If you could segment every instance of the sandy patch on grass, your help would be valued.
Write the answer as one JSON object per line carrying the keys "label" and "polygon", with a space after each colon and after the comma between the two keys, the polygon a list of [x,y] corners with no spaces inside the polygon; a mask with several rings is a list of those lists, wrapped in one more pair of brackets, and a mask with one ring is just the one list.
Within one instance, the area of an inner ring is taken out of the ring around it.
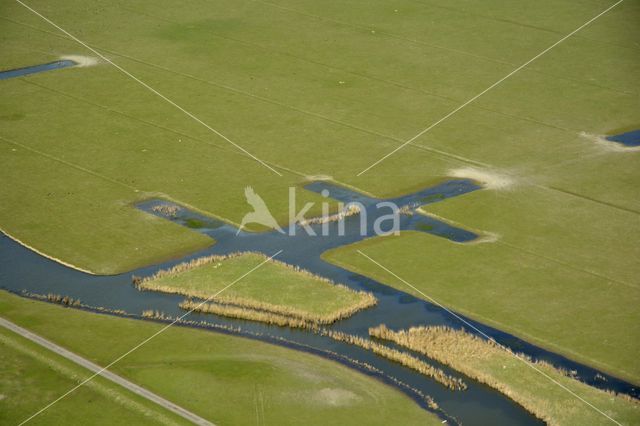
{"label": "sandy patch on grass", "polygon": [[348,406],[360,401],[360,397],[354,393],[348,390],[339,388],[324,388],[314,393],[312,398],[314,401],[323,405],[336,406]]}
{"label": "sandy patch on grass", "polygon": [[333,179],[332,176],[326,175],[306,175],[305,178],[310,181],[328,181]]}
{"label": "sandy patch on grass", "polygon": [[515,184],[514,179],[506,175],[487,170],[470,167],[452,169],[448,171],[448,175],[453,177],[460,178],[470,179],[482,184],[483,187],[487,189],[498,190],[505,190],[510,188]]}
{"label": "sandy patch on grass", "polygon": [[626,146],[620,143],[612,141],[607,140],[605,135],[600,135],[592,134],[585,132],[580,132],[579,135],[583,138],[592,142],[598,147],[602,150],[608,152],[635,152],[640,151],[640,146],[632,147]]}
{"label": "sandy patch on grass", "polygon": [[99,61],[97,58],[87,56],[77,55],[65,55],[60,57],[61,60],[70,60],[76,63],[76,67],[86,67],[98,65]]}
{"label": "sandy patch on grass", "polygon": [[500,235],[495,233],[488,232],[484,232],[479,234],[478,238],[472,241],[470,241],[465,244],[470,245],[489,243],[494,243],[498,241],[500,237]]}

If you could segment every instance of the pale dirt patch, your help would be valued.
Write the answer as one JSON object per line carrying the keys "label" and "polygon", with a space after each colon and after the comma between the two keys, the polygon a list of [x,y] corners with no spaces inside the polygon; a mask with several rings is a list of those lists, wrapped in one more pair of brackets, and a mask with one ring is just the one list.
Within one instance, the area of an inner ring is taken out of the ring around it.
{"label": "pale dirt patch", "polygon": [[359,396],[349,390],[338,388],[323,388],[312,395],[312,400],[323,405],[336,406],[342,407],[351,405],[361,400]]}
{"label": "pale dirt patch", "polygon": [[592,142],[599,148],[603,151],[608,152],[635,152],[640,151],[640,146],[635,147],[631,147],[625,146],[617,142],[607,140],[605,135],[600,135],[592,134],[585,132],[580,132],[579,136],[587,140]]}
{"label": "pale dirt patch", "polygon": [[98,65],[99,61],[97,58],[87,56],[77,55],[65,55],[60,57],[61,60],[70,60],[76,63],[76,67],[86,67]]}
{"label": "pale dirt patch", "polygon": [[306,175],[305,178],[306,179],[310,181],[329,181],[333,179],[333,177],[329,175]]}
{"label": "pale dirt patch", "polygon": [[465,243],[468,245],[472,245],[488,243],[494,243],[498,241],[500,237],[500,235],[495,233],[488,232],[484,232],[479,234],[479,237],[475,240]]}
{"label": "pale dirt patch", "polygon": [[0,401],[4,400],[6,397],[6,395],[2,394],[0,394]]}
{"label": "pale dirt patch", "polygon": [[470,179],[478,182],[483,185],[486,189],[497,190],[505,190],[511,188],[515,183],[514,179],[507,175],[494,172],[490,170],[470,167],[466,167],[462,168],[452,169],[448,171],[448,175],[453,177]]}

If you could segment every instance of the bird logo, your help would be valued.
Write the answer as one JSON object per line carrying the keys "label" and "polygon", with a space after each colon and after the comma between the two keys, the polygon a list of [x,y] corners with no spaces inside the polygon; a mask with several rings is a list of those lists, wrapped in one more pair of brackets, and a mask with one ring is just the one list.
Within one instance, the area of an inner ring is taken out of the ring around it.
{"label": "bird logo", "polygon": [[257,223],[274,229],[281,233],[285,233],[278,224],[266,205],[263,199],[254,191],[252,187],[246,187],[244,191],[247,203],[253,207],[253,211],[245,215],[236,234],[237,236],[247,223]]}

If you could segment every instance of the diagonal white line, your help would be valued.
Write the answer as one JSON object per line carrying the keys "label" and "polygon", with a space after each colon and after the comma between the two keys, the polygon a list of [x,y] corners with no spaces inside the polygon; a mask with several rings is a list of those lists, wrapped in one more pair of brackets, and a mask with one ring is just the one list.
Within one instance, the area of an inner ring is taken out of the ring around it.
{"label": "diagonal white line", "polygon": [[218,295],[232,286],[254,271],[256,270],[283,252],[283,250],[280,250],[256,266],[208,298],[201,302],[193,308],[177,318],[138,344],[86,379],[29,417],[20,423],[19,426],[23,425],[42,413],[61,400],[85,384],[104,372],[115,364],[165,331],[200,307],[214,298]]}
{"label": "diagonal white line", "polygon": [[355,250],[361,255],[394,277],[420,294],[434,304],[438,306],[463,323],[511,354],[517,359],[569,393],[573,396],[617,425],[622,426],[620,423],[592,404],[565,386],[548,375],[526,359],[517,355],[517,354],[507,348],[466,320],[417,288],[366,254],[359,250]]}
{"label": "diagonal white line", "polygon": [[20,0],[16,0],[16,2],[33,13],[38,16],[73,40],[80,44],[133,80],[171,105],[183,113],[235,147],[253,159],[279,176],[283,176],[282,174],[261,160],[241,146],[234,142],[223,134],[206,123],[193,114],[182,107],[166,96],[144,82],[111,60],[67,31]]}
{"label": "diagonal white line", "polygon": [[481,92],[465,102],[411,138],[404,142],[399,146],[357,174],[357,176],[360,176],[409,144],[446,120],[488,92],[493,89],[536,60],[578,32],[611,10],[625,0],[620,0],[603,11],[544,50],[503,77]]}

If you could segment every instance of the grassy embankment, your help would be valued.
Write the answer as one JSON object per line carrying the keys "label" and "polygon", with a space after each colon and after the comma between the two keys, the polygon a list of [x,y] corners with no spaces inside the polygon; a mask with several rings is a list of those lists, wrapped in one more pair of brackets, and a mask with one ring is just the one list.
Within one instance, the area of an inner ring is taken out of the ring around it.
{"label": "grassy embankment", "polygon": [[[23,421],[72,388],[94,374],[8,330],[0,327],[0,408],[0,424],[17,424]],[[32,420],[32,424],[104,424],[103,413],[109,413],[109,423],[118,425],[137,424],[162,424],[166,425],[189,424],[185,420],[162,408],[104,379],[97,377]]]}
{"label": "grassy embankment", "polygon": [[[315,356],[252,340],[199,330],[176,327],[167,330],[113,366],[112,371],[218,424],[298,424],[302,417],[310,424],[326,424],[327,420],[339,424],[387,424],[401,420],[407,424],[439,424],[439,420],[394,389],[341,365]],[[105,365],[159,330],[164,325],[84,312],[22,298],[0,291],[0,315],[64,347],[101,365]],[[33,408],[30,404],[22,413],[12,409],[23,403],[18,397],[48,382],[51,371],[36,370],[33,375],[23,375],[2,383],[22,389],[15,397],[8,391],[0,402],[1,413],[7,413],[17,420]],[[50,422],[66,413],[66,409],[85,415],[86,423],[93,417],[91,407],[79,393],[66,399],[68,404],[57,404],[43,414],[42,422]],[[42,396],[46,400],[34,402],[37,407],[67,391],[68,387],[63,384],[48,389]],[[103,416],[109,407],[95,405]]]}
{"label": "grassy embankment", "polygon": [[[635,424],[640,420],[640,402],[625,396],[617,396],[611,393],[599,390],[575,380],[563,372],[544,362],[532,362],[521,354],[517,355],[503,347],[460,330],[456,330],[446,327],[416,327],[406,330],[392,331],[384,325],[369,329],[369,334],[373,337],[393,342],[437,360],[469,376],[498,390],[520,404],[532,413],[550,425],[603,424],[610,424],[611,421],[550,380],[554,380],[578,395],[622,424],[628,425]],[[525,363],[529,363],[549,377],[544,376]]]}
{"label": "grassy embankment", "polygon": [[[258,273],[248,275],[241,281],[218,295],[215,295],[240,276],[265,261],[268,257],[257,253],[237,253],[227,256],[212,256],[196,259],[159,272],[136,283],[138,289],[172,293],[209,300],[217,305],[203,305],[198,310],[211,312],[217,306],[219,310],[226,307],[221,305],[233,305],[226,308],[239,308],[256,315],[272,314],[314,324],[329,324],[352,315],[358,311],[375,305],[376,299],[372,294],[360,291],[355,291],[303,270],[273,259],[261,266]],[[198,304],[188,304],[189,309]]]}

